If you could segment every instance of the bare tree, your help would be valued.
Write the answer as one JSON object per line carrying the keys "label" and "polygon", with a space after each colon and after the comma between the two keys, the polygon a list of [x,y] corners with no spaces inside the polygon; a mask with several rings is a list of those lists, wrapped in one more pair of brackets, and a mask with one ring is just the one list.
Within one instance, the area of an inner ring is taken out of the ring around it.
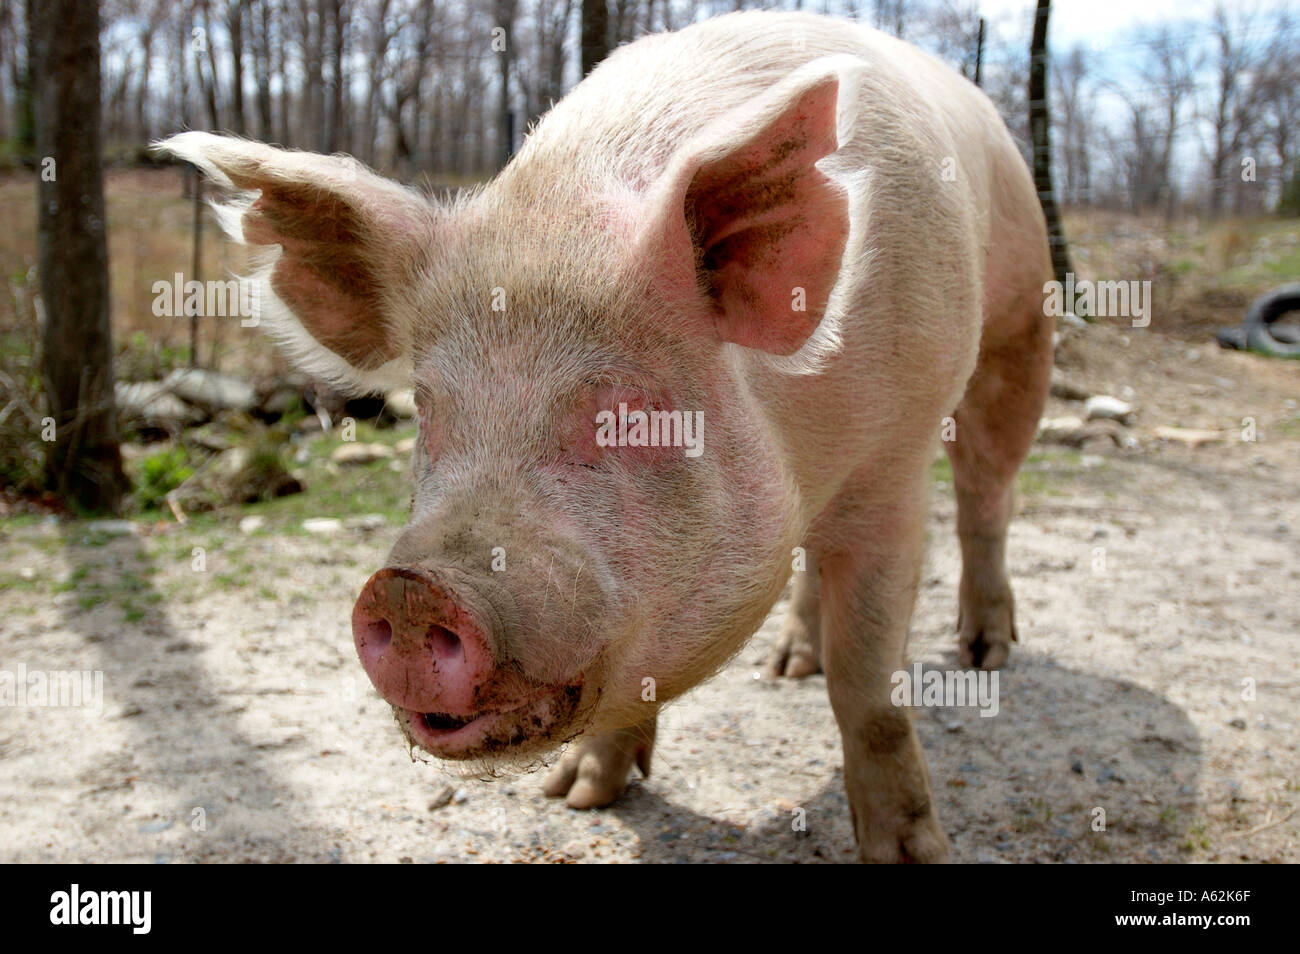
{"label": "bare tree", "polygon": [[1123,178],[1129,211],[1136,213],[1156,205],[1161,197],[1165,176],[1160,164],[1160,143],[1165,137],[1157,117],[1158,109],[1149,97],[1141,90],[1131,90],[1119,82],[1111,85],[1113,92],[1126,103],[1129,121],[1124,135],[1111,138],[1110,148],[1112,160]]}
{"label": "bare tree", "polygon": [[1091,202],[1091,159],[1093,147],[1093,104],[1088,86],[1088,59],[1083,49],[1076,45],[1065,57],[1052,59],[1052,73],[1059,108],[1056,112],[1061,141],[1063,182],[1062,191],[1063,200],[1066,204],[1077,205]]}
{"label": "bare tree", "polygon": [[1028,162],[1032,162],[1030,147],[1029,111],[1025,78],[1028,74],[1030,65],[1027,46],[1020,41],[1010,42],[994,26],[986,35],[983,76],[983,89],[994,103]]}
{"label": "bare tree", "polygon": [[1243,158],[1242,151],[1249,141],[1253,125],[1258,115],[1254,96],[1258,91],[1251,78],[1260,65],[1260,45],[1250,40],[1256,22],[1249,11],[1232,18],[1221,2],[1215,7],[1210,26],[1215,49],[1214,60],[1216,82],[1208,117],[1210,129],[1209,160],[1210,193],[1207,200],[1210,216],[1219,216],[1225,209],[1231,186],[1238,208],[1241,200],[1241,176],[1234,167]]}
{"label": "bare tree", "polygon": [[1279,9],[1270,30],[1271,38],[1257,77],[1260,144],[1270,146],[1274,153],[1279,207],[1283,207],[1283,199],[1296,190],[1300,159],[1297,155],[1296,117],[1300,115],[1300,63],[1294,55],[1296,21],[1290,11],[1284,7]]}
{"label": "bare tree", "polygon": [[981,18],[975,0],[941,0],[929,6],[910,12],[907,24],[911,40],[926,48],[955,67],[968,79],[975,79]]}
{"label": "bare tree", "polygon": [[570,29],[574,0],[536,0],[532,12],[535,41],[534,55],[530,66],[521,51],[516,60],[516,71],[526,91],[527,125],[531,124],[563,95],[564,70],[566,62],[565,45]]}
{"label": "bare tree", "polygon": [[14,132],[11,116],[12,110],[9,93],[10,89],[17,90],[19,84],[15,81],[11,86],[4,83],[4,75],[6,71],[16,77],[16,68],[18,46],[14,20],[17,20],[16,0],[0,0],[0,136],[12,137]]}
{"label": "bare tree", "polygon": [[373,163],[378,153],[379,126],[382,109],[382,90],[384,65],[393,36],[389,23],[389,14],[392,0],[372,0],[366,21],[369,60],[367,74],[367,87],[362,129],[358,144],[365,158]]}
{"label": "bare tree", "polygon": [[271,0],[253,0],[249,11],[250,43],[253,59],[253,73],[256,90],[256,106],[259,139],[269,140],[274,138],[272,111],[271,82],[271,29],[272,9]]}
{"label": "bare tree", "polygon": [[515,55],[513,49],[515,20],[518,10],[518,0],[494,0],[495,29],[502,30],[500,50],[495,50],[498,60],[499,96],[497,114],[497,147],[496,167],[503,167],[509,160],[513,152],[514,127],[510,93],[511,67]]}
{"label": "bare tree", "polygon": [[1147,43],[1151,55],[1143,59],[1145,65],[1140,74],[1148,86],[1159,91],[1162,98],[1158,148],[1154,161],[1154,175],[1152,203],[1163,200],[1167,217],[1173,218],[1178,193],[1174,181],[1173,154],[1175,141],[1185,122],[1184,107],[1194,93],[1201,60],[1189,37],[1166,24],[1151,30]]}
{"label": "bare tree", "polygon": [[613,10],[613,15],[610,21],[611,44],[612,48],[631,41],[637,37],[637,7],[643,5],[637,0],[612,0]]}
{"label": "bare tree", "polygon": [[128,485],[122,470],[115,412],[105,208],[102,182],[100,26],[97,0],[29,0],[28,15],[36,124],[36,144],[42,172],[38,177],[40,289],[44,312],[42,374],[55,438],[47,443],[47,481],[78,509],[117,511]]}
{"label": "bare tree", "polygon": [[323,36],[327,38],[323,57],[328,65],[328,77],[325,83],[323,102],[324,112],[323,121],[322,150],[331,153],[347,147],[347,139],[345,110],[347,81],[345,67],[351,7],[343,0],[321,0],[321,16]]}
{"label": "bare tree", "polygon": [[610,52],[609,15],[607,0],[582,0],[581,9],[581,72],[584,77]]}
{"label": "bare tree", "polygon": [[324,19],[323,7],[326,0],[297,0],[297,13],[293,25],[296,31],[297,46],[302,67],[302,84],[300,92],[300,106],[304,120],[299,130],[298,141],[318,151],[323,148],[325,137],[324,81],[323,75]]}
{"label": "bare tree", "polygon": [[[399,169],[409,174],[419,163],[421,148],[420,127],[422,93],[433,54],[435,37],[442,30],[434,31],[438,7],[427,0],[421,0],[414,7],[403,12],[401,25],[396,32],[395,53],[391,59],[388,85],[391,91],[384,107],[394,131],[394,159]],[[466,129],[450,129],[448,133],[456,143],[468,132],[468,105],[462,117]]]}
{"label": "bare tree", "polygon": [[188,54],[191,49],[191,25],[192,21],[189,8],[183,6],[176,9],[174,14],[175,44],[173,52],[172,74],[174,85],[173,111],[172,122],[176,128],[189,128],[191,121],[188,76]]}
{"label": "bare tree", "polygon": [[906,24],[912,4],[907,0],[872,0],[874,26],[892,34],[897,37],[903,37]]}
{"label": "bare tree", "polygon": [[154,49],[158,33],[165,21],[166,6],[163,0],[141,0],[136,10],[135,34],[141,56],[136,85],[134,112],[135,135],[142,141],[152,140],[152,126],[149,114],[149,101]]}
{"label": "bare tree", "polygon": [[196,11],[199,21],[198,32],[192,38],[191,45],[193,49],[195,66],[200,89],[207,112],[208,127],[213,130],[221,129],[221,121],[219,112],[215,47],[211,21],[209,0],[197,0]]}
{"label": "bare tree", "polygon": [[245,129],[244,79],[245,26],[249,13],[249,0],[226,0],[225,9],[225,26],[229,47],[231,76],[229,104],[229,130],[239,135],[244,135]]}

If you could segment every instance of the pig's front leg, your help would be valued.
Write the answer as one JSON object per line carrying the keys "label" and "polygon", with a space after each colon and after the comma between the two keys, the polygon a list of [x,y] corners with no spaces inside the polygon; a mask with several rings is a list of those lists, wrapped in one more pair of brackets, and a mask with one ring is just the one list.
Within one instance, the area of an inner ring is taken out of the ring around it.
{"label": "pig's front leg", "polygon": [[565,797],[567,805],[576,809],[604,807],[614,802],[625,790],[631,765],[635,764],[643,776],[649,776],[656,731],[657,715],[638,725],[595,736],[581,738],[572,743],[545,781],[543,789],[547,796]]}
{"label": "pig's front leg", "polygon": [[917,490],[908,492],[912,499],[876,507],[851,506],[841,511],[853,514],[833,529],[833,541],[821,559],[822,656],[831,703],[842,735],[845,782],[861,858],[868,862],[939,862],[947,859],[948,843],[937,816],[923,753],[908,710],[891,704],[891,674],[904,668],[906,636],[920,573],[925,517],[925,497],[918,474]]}
{"label": "pig's front leg", "polygon": [[805,567],[793,574],[791,601],[780,633],[767,661],[766,672],[770,678],[782,677],[799,678],[821,671],[821,626],[819,568],[816,558],[809,548],[807,554]]}

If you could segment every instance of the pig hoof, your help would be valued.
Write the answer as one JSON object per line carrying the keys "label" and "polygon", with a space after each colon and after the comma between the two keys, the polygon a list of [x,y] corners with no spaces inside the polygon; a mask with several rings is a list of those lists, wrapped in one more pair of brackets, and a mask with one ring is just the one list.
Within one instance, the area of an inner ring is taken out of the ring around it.
{"label": "pig hoof", "polygon": [[644,776],[648,778],[655,735],[655,723],[653,718],[649,723],[574,742],[547,778],[543,786],[544,794],[553,797],[565,797],[567,806],[577,809],[601,808],[612,804],[626,790],[630,768],[635,764]]}
{"label": "pig hoof", "polygon": [[918,819],[909,819],[903,822],[902,830],[882,831],[875,835],[859,833],[859,852],[861,861],[865,863],[887,864],[892,863],[946,863],[949,855],[949,843],[936,817],[931,812]]}
{"label": "pig hoof", "polygon": [[768,678],[802,678],[822,671],[819,643],[812,638],[804,625],[788,625],[783,629],[769,656],[765,669]]}
{"label": "pig hoof", "polygon": [[958,617],[959,645],[959,659],[962,667],[989,670],[999,669],[1007,662],[1011,648],[1011,643],[1018,641],[1011,598],[1009,592],[1006,597],[971,609],[963,608]]}

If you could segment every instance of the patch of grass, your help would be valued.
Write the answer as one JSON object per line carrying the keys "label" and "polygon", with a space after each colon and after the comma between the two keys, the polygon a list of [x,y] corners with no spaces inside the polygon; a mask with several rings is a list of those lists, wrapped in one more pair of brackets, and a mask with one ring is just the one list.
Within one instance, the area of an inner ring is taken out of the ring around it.
{"label": "patch of grass", "polygon": [[1058,486],[1054,486],[1050,474],[1022,468],[1016,479],[1016,494],[1023,498],[1046,496],[1065,496],[1066,492]]}
{"label": "patch of grass", "polygon": [[0,520],[0,524],[8,531],[33,529],[43,522],[45,518],[39,514],[29,513],[21,513]]}
{"label": "patch of grass", "polygon": [[1046,801],[1040,798],[1036,798],[1031,801],[1028,809],[1020,810],[1011,826],[1019,833],[1024,833],[1040,830],[1050,823],[1054,815],[1052,808]]}
{"label": "patch of grass", "polygon": [[188,341],[174,346],[164,340],[160,340],[137,330],[120,345],[114,360],[115,377],[121,381],[137,381],[161,379],[172,369],[190,366]]}
{"label": "patch of grass", "polygon": [[158,451],[143,458],[139,463],[139,471],[136,483],[136,499],[143,510],[157,509],[163,505],[166,495],[195,473],[188,449],[181,445]]}
{"label": "patch of grass", "polygon": [[1189,853],[1198,850],[1208,850],[1211,846],[1204,822],[1196,822],[1187,828],[1184,839],[1179,846],[1180,850]]}
{"label": "patch of grass", "polygon": [[89,568],[85,565],[79,565],[73,569],[67,580],[55,584],[52,588],[54,593],[70,592],[78,588],[82,583],[86,581],[89,575]]}
{"label": "patch of grass", "polygon": [[[329,457],[341,442],[328,434],[308,444],[308,462],[298,466],[302,473],[306,492],[248,505],[241,510],[241,515],[262,515],[265,519],[268,532],[301,532],[302,521],[314,517],[335,517],[341,519],[371,513],[381,513],[391,525],[402,525],[408,516],[412,489],[407,459],[399,455],[395,460],[400,467],[392,468],[393,460],[381,460],[367,465],[339,467],[330,463]],[[365,421],[356,423],[356,441],[367,443],[379,443],[391,446],[403,438],[415,435],[411,426],[379,430]]]}
{"label": "patch of grass", "polygon": [[44,582],[39,576],[27,579],[15,573],[0,574],[0,592],[12,590],[14,591],[33,592],[43,588]]}
{"label": "patch of grass", "polygon": [[[1037,451],[1028,455],[1017,474],[1016,491],[1020,497],[1049,496],[1064,496],[1069,492],[1059,484],[1076,477],[1083,472],[1082,453],[1070,450],[1059,450],[1049,452]],[[930,477],[933,484],[951,487],[954,481],[950,460],[945,456],[935,458],[930,467]],[[1108,464],[1104,462],[1094,469],[1104,469]]]}
{"label": "patch of grass", "polygon": [[212,577],[214,584],[222,588],[229,589],[244,589],[250,584],[251,580],[250,574],[246,572],[236,574],[236,573],[223,572],[217,574]]}

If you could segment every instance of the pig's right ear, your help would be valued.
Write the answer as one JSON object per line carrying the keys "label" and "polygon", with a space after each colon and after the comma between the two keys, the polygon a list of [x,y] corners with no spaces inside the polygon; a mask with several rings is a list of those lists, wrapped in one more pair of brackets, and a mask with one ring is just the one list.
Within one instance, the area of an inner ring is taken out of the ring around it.
{"label": "pig's right ear", "polygon": [[399,308],[391,307],[392,292],[410,282],[439,228],[439,211],[429,200],[369,171],[352,158],[282,150],[251,141],[190,131],[169,138],[156,145],[157,150],[192,162],[217,183],[238,193],[231,202],[215,205],[225,230],[236,240],[266,253],[255,257],[253,275],[257,317],[298,366],[347,390],[368,391],[400,385],[410,379],[411,335]]}
{"label": "pig's right ear", "polygon": [[[670,299],[685,303],[687,311],[702,313],[720,339],[776,355],[790,355],[801,349],[821,324],[840,269],[849,229],[848,200],[843,188],[816,166],[817,161],[839,149],[837,111],[842,73],[853,70],[853,58],[831,57],[812,62],[748,105],[717,120],[680,148],[649,198],[650,214],[639,236],[639,261],[650,262]],[[833,328],[824,337],[837,340]]]}

